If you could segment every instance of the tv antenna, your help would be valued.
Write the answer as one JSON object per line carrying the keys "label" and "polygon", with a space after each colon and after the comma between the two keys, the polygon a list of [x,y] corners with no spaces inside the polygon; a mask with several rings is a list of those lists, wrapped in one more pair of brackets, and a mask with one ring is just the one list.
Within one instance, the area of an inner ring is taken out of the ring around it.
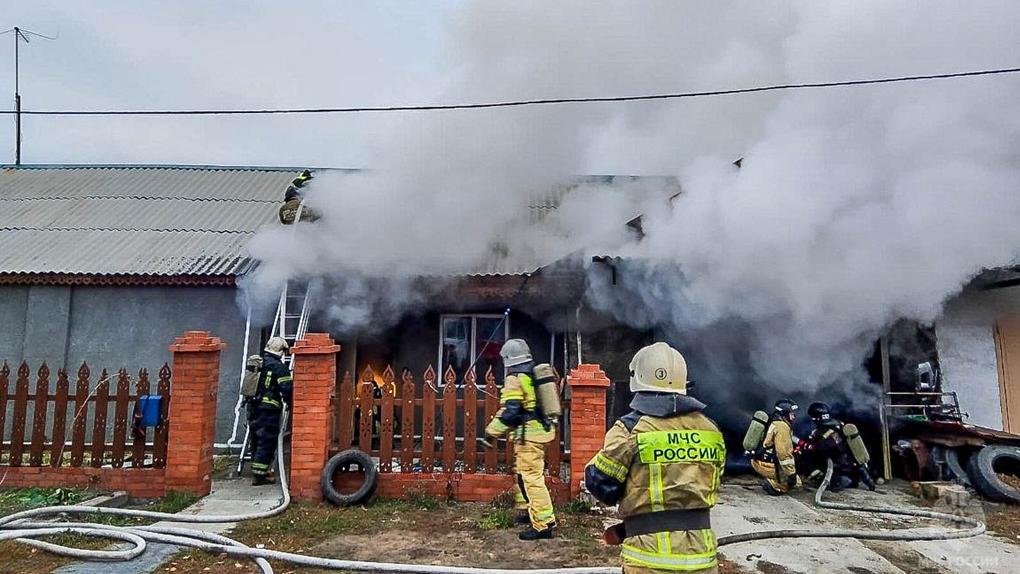
{"label": "tv antenna", "polygon": [[0,33],[2,35],[13,32],[14,44],[15,74],[15,134],[16,138],[15,145],[15,165],[21,165],[21,143],[22,139],[21,126],[21,103],[19,79],[19,52],[20,42],[24,41],[26,44],[30,42],[30,38],[35,37],[50,40],[55,40],[58,38],[48,36],[18,27],[14,27]]}

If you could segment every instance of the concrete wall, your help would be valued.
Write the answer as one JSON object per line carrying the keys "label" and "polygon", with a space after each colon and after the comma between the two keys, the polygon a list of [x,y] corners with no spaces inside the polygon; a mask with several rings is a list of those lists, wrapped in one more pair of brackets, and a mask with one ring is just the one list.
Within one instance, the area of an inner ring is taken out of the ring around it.
{"label": "concrete wall", "polygon": [[944,390],[957,392],[961,402],[962,409],[970,414],[969,423],[1001,430],[1003,426],[994,333],[995,320],[1006,314],[1020,314],[1020,286],[985,291],[968,290],[948,304],[943,315],[936,323],[937,344],[940,364],[942,369]]}
{"label": "concrete wall", "polygon": [[[0,286],[0,320],[4,326],[0,331],[0,361],[6,360],[14,367],[25,359],[34,370],[45,360],[53,371],[64,366],[73,374],[85,360],[96,376],[104,368],[112,371],[124,367],[134,374],[142,367],[147,368],[154,384],[159,367],[172,359],[167,347],[175,337],[188,330],[206,330],[223,339],[228,345],[222,354],[217,415],[216,441],[224,442],[230,435],[239,382],[245,321],[235,303],[235,289],[228,287],[102,287],[80,286]],[[258,344],[257,339],[250,344],[253,350]]]}

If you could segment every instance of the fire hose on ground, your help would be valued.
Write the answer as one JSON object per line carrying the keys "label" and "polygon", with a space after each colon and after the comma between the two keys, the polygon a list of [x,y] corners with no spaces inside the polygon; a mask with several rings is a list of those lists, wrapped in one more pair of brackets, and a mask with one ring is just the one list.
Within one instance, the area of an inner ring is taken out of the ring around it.
{"label": "fire hose on ground", "polygon": [[[325,569],[370,572],[388,572],[430,574],[620,574],[620,567],[585,567],[530,569],[506,569],[408,564],[331,559],[260,548],[252,548],[228,537],[184,527],[156,526],[117,526],[78,522],[57,523],[37,521],[42,517],[67,514],[120,516],[164,520],[180,523],[225,523],[268,518],[284,512],[290,503],[283,452],[283,435],[281,431],[277,451],[280,482],[283,494],[282,504],[270,510],[236,515],[187,515],[128,509],[84,506],[54,506],[23,511],[0,518],[0,540],[13,540],[56,555],[82,560],[105,561],[124,561],[133,559],[144,552],[149,541],[204,550],[208,552],[253,560],[263,574],[274,574],[267,559]],[[823,481],[815,493],[815,504],[825,509],[909,516],[948,521],[965,527],[934,532],[915,529],[887,531],[837,529],[785,529],[731,535],[718,538],[718,546],[772,538],[853,538],[861,540],[893,540],[898,541],[943,540],[973,537],[986,532],[985,524],[969,517],[926,510],[889,507],[860,507],[843,503],[826,502],[821,499],[832,477],[833,467],[830,461]],[[115,540],[132,544],[130,548],[97,550],[75,548],[35,539],[40,537],[68,533]],[[287,416],[285,411],[280,427],[285,428]]]}

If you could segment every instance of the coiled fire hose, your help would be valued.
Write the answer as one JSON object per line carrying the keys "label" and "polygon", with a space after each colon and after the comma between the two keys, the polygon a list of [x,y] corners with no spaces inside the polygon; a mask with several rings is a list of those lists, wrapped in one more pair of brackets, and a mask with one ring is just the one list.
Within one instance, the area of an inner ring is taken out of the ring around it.
{"label": "coiled fire hose", "polygon": [[[148,541],[200,549],[213,553],[252,559],[264,574],[274,574],[268,559],[325,569],[371,572],[388,572],[430,574],[620,574],[620,567],[590,567],[527,569],[503,569],[406,564],[331,559],[250,547],[227,537],[189,528],[162,526],[113,526],[78,522],[58,523],[31,521],[44,516],[71,514],[111,515],[166,520],[182,523],[220,523],[269,518],[284,512],[290,503],[283,452],[283,435],[281,431],[277,451],[280,482],[284,497],[280,505],[267,511],[233,515],[187,515],[138,510],[84,506],[56,506],[34,509],[0,517],[0,540],[14,540],[57,555],[78,559],[100,561],[124,561],[133,559],[144,552]],[[900,515],[937,519],[965,525],[970,528],[934,532],[915,529],[884,531],[837,529],[798,530],[792,529],[756,532],[720,537],[717,546],[773,538],[846,538],[905,541],[958,539],[980,535],[987,529],[982,522],[962,516],[925,510],[888,507],[859,507],[842,503],[825,502],[821,499],[831,480],[833,468],[831,460],[823,481],[815,493],[815,502],[820,508]],[[40,536],[70,533],[123,541],[133,545],[126,549],[91,550],[69,547],[34,539]],[[285,428],[288,414],[285,410],[280,427]]]}

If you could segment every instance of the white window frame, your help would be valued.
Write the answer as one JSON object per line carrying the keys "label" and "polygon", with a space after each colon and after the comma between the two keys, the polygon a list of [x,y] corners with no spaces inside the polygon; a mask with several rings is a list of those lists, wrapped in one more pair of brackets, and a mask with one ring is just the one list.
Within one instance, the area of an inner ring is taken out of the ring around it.
{"label": "white window frame", "polygon": [[[472,362],[476,360],[478,351],[477,347],[478,337],[476,336],[478,319],[502,319],[505,315],[501,313],[451,313],[440,315],[437,349],[437,364],[439,368],[437,375],[437,384],[441,384],[442,379],[446,366],[443,362],[443,353],[444,325],[446,319],[458,319],[471,318],[471,333],[470,358]],[[503,324],[504,341],[510,339],[510,318],[508,316]],[[484,386],[485,382],[480,380],[475,383]],[[465,373],[457,373],[462,379]],[[489,332],[484,336],[488,338]],[[458,385],[463,384],[459,380]]]}

